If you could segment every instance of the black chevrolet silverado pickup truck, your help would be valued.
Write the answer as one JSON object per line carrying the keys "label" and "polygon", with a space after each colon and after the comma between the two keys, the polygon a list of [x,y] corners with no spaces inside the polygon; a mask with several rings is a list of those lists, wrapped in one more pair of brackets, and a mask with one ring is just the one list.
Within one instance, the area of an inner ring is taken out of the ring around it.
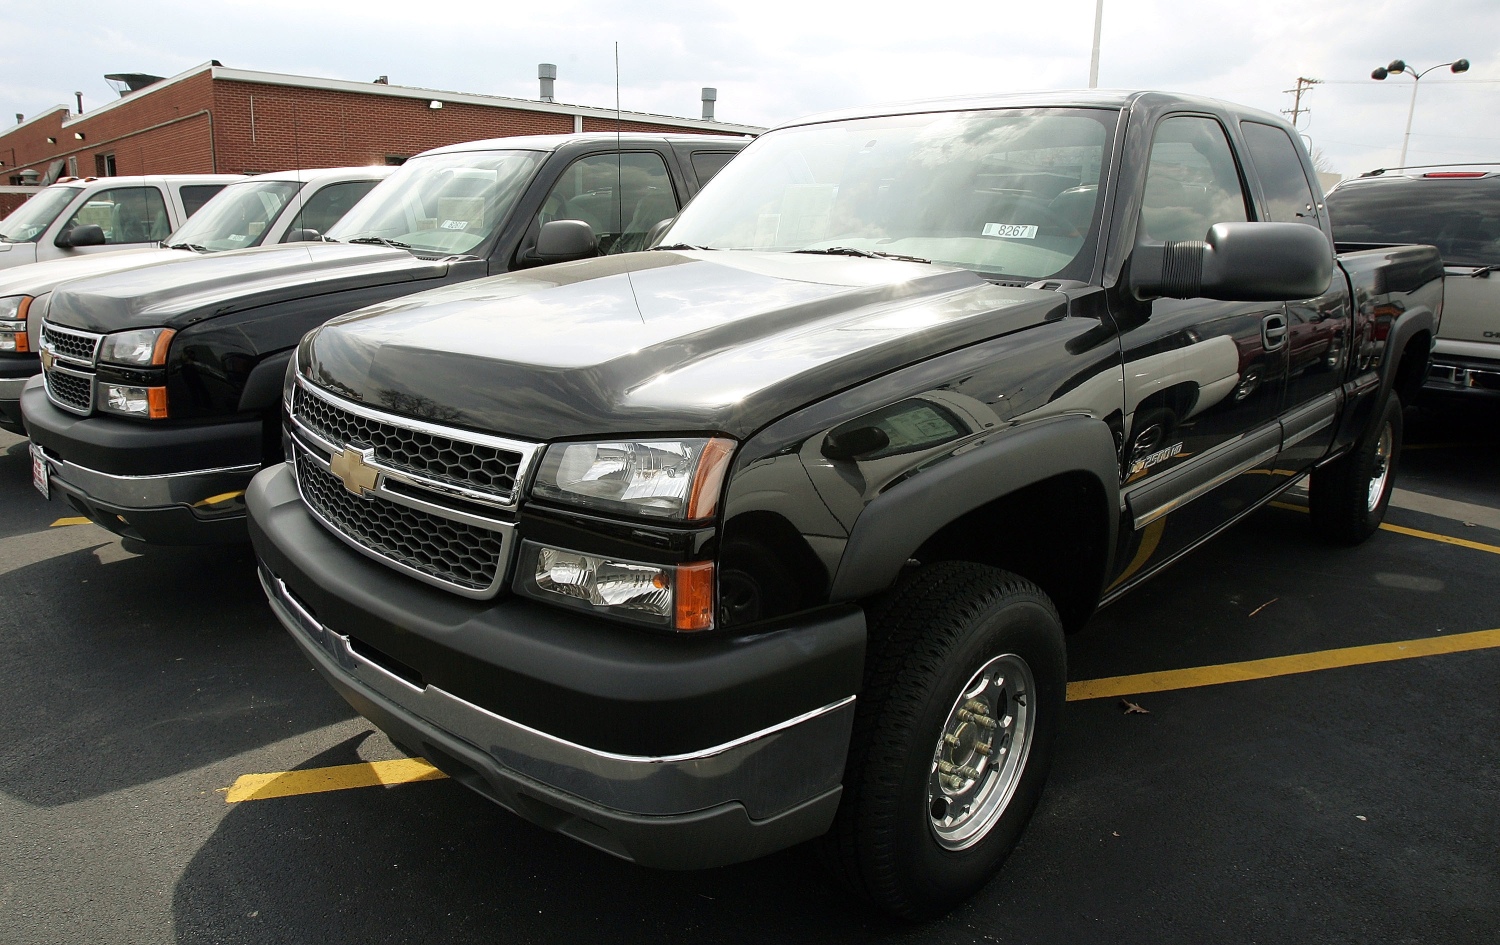
{"label": "black chevrolet silverado pickup truck", "polygon": [[834,872],[878,906],[904,916],[933,915],[980,887],[1015,844],[1041,791],[1066,694],[1064,632],[1310,473],[1313,526],[1345,544],[1370,536],[1386,509],[1401,441],[1401,402],[1421,384],[1440,312],[1443,270],[1430,246],[1335,255],[1314,169],[1291,126],[1269,114],[1172,94],[1091,92],[959,99],[850,111],[789,124],[760,137],[676,218],[651,252],[573,261],[406,298],[331,321],[303,339],[285,381],[288,460],[257,475],[248,492],[252,536],[273,610],[330,684],[400,745],[524,818],[640,864],[680,868],[731,864],[820,836]]}
{"label": "black chevrolet silverado pickup truck", "polygon": [[414,157],[377,187],[326,234],[309,234],[316,242],[239,251],[65,284],[45,298],[39,344],[43,373],[21,391],[21,411],[33,445],[33,479],[45,495],[55,489],[91,521],[129,538],[164,545],[246,541],[244,491],[255,471],[282,457],[279,393],[292,349],[308,330],[339,314],[415,292],[545,263],[550,247],[537,244],[540,227],[556,218],[587,222],[599,251],[618,253],[641,248],[652,225],[676,212],[749,139],[702,135],[586,134],[492,139],[439,148]]}

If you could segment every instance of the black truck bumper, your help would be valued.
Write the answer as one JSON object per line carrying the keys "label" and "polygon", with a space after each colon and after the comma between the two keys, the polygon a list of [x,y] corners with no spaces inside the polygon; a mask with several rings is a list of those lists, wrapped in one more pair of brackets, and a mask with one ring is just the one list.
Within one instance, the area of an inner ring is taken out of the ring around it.
{"label": "black truck bumper", "polygon": [[56,408],[48,399],[41,377],[30,380],[21,396],[27,433],[46,456],[50,487],[66,497],[73,507],[97,524],[124,537],[156,544],[191,545],[246,542],[244,491],[261,464],[263,429],[259,420],[187,427],[156,427],[108,417],[79,417]]}
{"label": "black truck bumper", "polygon": [[350,550],[305,512],[290,472],[278,464],[256,477],[247,495],[262,581],[275,613],[320,672],[351,705],[408,750],[527,820],[628,860],[661,868],[706,868],[755,858],[825,833],[837,807],[863,659],[863,612],[851,608],[755,637],[683,639],[617,626],[510,596],[484,602],[465,599],[415,582]]}
{"label": "black truck bumper", "polygon": [[0,355],[0,428],[25,436],[25,429],[21,406],[21,394],[27,383],[41,372],[40,359],[35,355]]}

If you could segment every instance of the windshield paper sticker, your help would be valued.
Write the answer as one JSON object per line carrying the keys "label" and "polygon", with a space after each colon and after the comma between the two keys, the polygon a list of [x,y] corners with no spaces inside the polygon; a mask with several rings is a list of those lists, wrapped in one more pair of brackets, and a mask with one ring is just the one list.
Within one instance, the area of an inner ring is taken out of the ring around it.
{"label": "windshield paper sticker", "polygon": [[983,236],[1019,239],[1035,239],[1038,231],[1038,225],[1027,225],[988,223],[983,226]]}

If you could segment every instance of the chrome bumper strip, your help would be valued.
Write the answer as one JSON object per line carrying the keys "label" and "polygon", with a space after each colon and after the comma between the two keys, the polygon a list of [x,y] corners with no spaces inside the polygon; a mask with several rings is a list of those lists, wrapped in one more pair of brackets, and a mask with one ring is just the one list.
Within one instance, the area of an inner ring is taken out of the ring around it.
{"label": "chrome bumper strip", "polygon": [[739,801],[754,820],[768,817],[832,790],[841,782],[854,714],[854,695],[748,735],[700,751],[666,756],[641,756],[612,753],[573,743],[495,714],[429,684],[420,688],[353,651],[348,638],[324,626],[291,595],[283,581],[261,568],[260,580],[277,616],[322,670],[477,748],[505,768],[598,805],[633,814],[664,815],[687,813]]}
{"label": "chrome bumper strip", "polygon": [[48,456],[47,463],[53,477],[102,503],[123,508],[155,508],[174,505],[190,505],[225,494],[244,490],[253,476],[261,467],[257,464],[186,471],[168,474],[131,476],[106,473]]}

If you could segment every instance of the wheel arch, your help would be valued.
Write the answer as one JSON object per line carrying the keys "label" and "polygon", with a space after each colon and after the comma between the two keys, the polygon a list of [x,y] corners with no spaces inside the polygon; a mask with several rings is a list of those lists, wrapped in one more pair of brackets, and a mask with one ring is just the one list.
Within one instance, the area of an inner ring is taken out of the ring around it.
{"label": "wheel arch", "polygon": [[1076,630],[1093,611],[1112,565],[1119,520],[1118,460],[1113,433],[1101,419],[1070,415],[1024,425],[900,483],[872,501],[856,521],[833,582],[833,600],[855,600],[874,596],[893,587],[910,561],[967,560],[998,566],[1032,580],[1052,597],[1069,630]]}

